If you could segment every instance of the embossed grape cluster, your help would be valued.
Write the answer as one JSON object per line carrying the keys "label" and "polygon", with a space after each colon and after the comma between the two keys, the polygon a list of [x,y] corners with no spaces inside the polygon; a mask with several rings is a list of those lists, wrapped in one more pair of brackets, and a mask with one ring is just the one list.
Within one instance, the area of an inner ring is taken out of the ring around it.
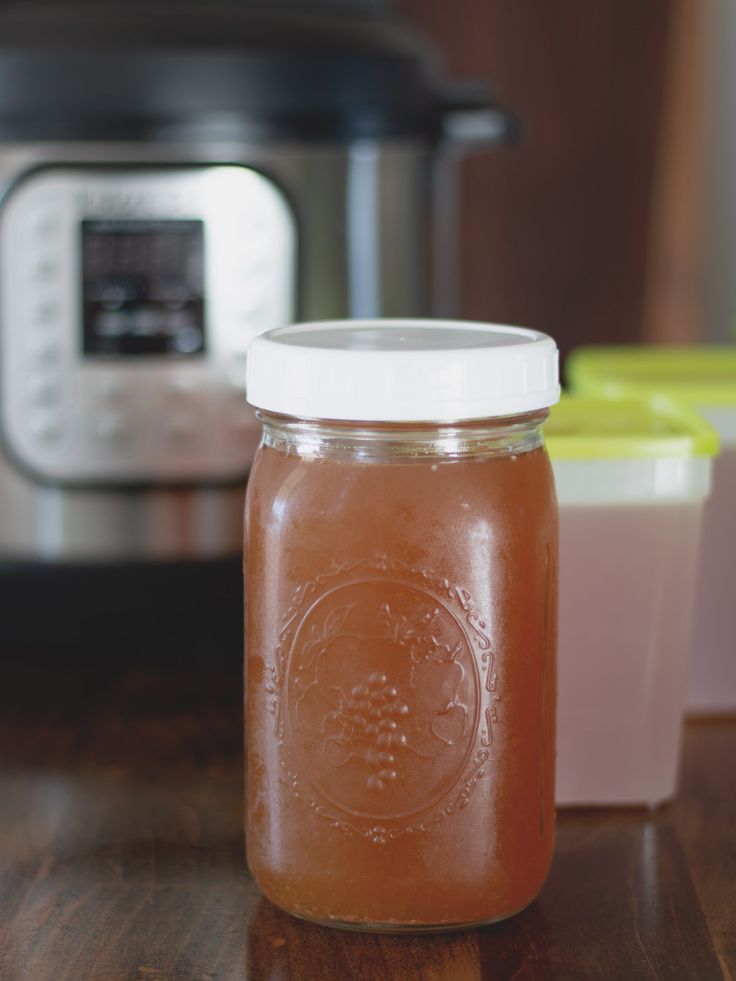
{"label": "embossed grape cluster", "polygon": [[387,675],[373,672],[367,679],[367,683],[354,686],[345,705],[345,713],[349,718],[356,738],[366,740],[371,744],[364,757],[373,772],[367,777],[366,786],[373,791],[381,791],[386,784],[397,780],[396,759],[396,750],[407,745],[406,735],[400,731],[399,721],[409,713],[409,707],[398,699],[398,690],[387,682]]}

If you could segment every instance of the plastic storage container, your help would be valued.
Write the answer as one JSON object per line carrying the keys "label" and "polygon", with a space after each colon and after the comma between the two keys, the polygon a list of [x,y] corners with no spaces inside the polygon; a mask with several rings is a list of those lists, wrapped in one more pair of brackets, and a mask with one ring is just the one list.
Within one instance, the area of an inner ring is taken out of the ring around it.
{"label": "plastic storage container", "polygon": [[554,707],[557,573],[557,513],[552,475],[540,427],[558,393],[556,345],[534,331],[467,323],[357,321],[295,326],[274,330],[254,340],[249,356],[248,397],[259,409],[265,432],[249,483],[246,511],[248,863],[257,882],[274,904],[305,918],[337,926],[395,932],[458,928],[505,918],[532,902],[547,875],[554,839]]}
{"label": "plastic storage container", "polygon": [[564,398],[544,427],[555,476],[560,516],[560,577],[558,699],[557,804],[566,805],[658,804],[675,793],[702,507],[710,484],[711,456],[717,449],[717,435],[706,422],[687,410],[627,401]]}
{"label": "plastic storage container", "polygon": [[734,713],[736,707],[736,348],[720,347],[667,348],[659,347],[593,347],[577,349],[570,357],[567,367],[570,384],[576,393],[609,397],[651,397],[666,394],[695,409],[711,423],[720,435],[721,452],[714,464],[712,492],[705,509],[702,536],[702,554],[697,587],[687,699],[687,710],[699,714]]}

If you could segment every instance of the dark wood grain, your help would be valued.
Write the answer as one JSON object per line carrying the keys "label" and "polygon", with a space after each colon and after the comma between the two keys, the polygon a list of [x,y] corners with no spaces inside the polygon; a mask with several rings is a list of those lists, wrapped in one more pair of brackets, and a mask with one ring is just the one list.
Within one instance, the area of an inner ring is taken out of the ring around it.
{"label": "dark wood grain", "polygon": [[463,170],[461,221],[460,313],[471,318],[529,325],[555,336],[563,353],[576,344],[598,341],[630,341],[641,337],[650,258],[649,245],[666,90],[672,0],[557,0],[553,3],[536,0],[397,0],[396,6],[434,42],[455,76],[485,79],[493,85],[501,101],[516,111],[524,129],[518,146],[469,159]]}
{"label": "dark wood grain", "polygon": [[736,980],[736,724],[725,721],[720,725],[704,721],[690,723],[683,751],[682,791],[672,811],[672,823],[682,843],[692,876],[725,977]]}
{"label": "dark wood grain", "polygon": [[132,666],[98,659],[71,664],[0,661],[0,980],[9,981],[85,981],[89,979],[222,979],[456,981],[594,981],[662,979],[708,981],[731,977],[736,965],[734,938],[734,852],[736,720],[692,725],[687,730],[683,792],[677,804],[659,811],[568,811],[560,816],[556,855],[550,878],[537,902],[516,918],[483,930],[427,937],[372,936],[335,931],[296,921],[265,902],[246,873],[243,847],[242,718],[239,664],[227,661]]}

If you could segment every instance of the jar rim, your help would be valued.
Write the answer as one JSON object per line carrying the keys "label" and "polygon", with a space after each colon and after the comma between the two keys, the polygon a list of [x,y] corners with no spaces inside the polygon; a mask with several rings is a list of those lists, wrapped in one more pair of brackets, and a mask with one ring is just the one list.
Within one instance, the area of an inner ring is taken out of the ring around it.
{"label": "jar rim", "polygon": [[337,458],[363,462],[421,462],[431,458],[432,462],[446,462],[458,459],[494,457],[519,454],[542,446],[542,425],[550,412],[546,408],[519,415],[482,420],[466,420],[452,423],[414,422],[406,423],[303,419],[257,410],[257,416],[263,425],[263,446],[310,458]]}

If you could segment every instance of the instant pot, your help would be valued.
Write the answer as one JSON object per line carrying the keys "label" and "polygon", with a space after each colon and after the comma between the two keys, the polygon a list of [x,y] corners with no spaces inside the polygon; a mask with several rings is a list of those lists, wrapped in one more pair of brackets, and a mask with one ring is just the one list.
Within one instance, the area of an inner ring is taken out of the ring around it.
{"label": "instant pot", "polygon": [[174,562],[221,570],[223,587],[188,586],[180,567],[176,606],[201,606],[202,595],[226,592],[241,546],[243,488],[260,432],[244,397],[246,349],[255,333],[293,320],[450,313],[455,243],[453,222],[454,170],[461,153],[507,141],[513,124],[477,84],[447,83],[431,50],[378,0],[297,2],[34,2],[0,3],[0,559],[6,583],[4,607],[37,609],[43,596],[65,609],[77,598],[104,617],[135,589],[160,607],[151,568]]}

